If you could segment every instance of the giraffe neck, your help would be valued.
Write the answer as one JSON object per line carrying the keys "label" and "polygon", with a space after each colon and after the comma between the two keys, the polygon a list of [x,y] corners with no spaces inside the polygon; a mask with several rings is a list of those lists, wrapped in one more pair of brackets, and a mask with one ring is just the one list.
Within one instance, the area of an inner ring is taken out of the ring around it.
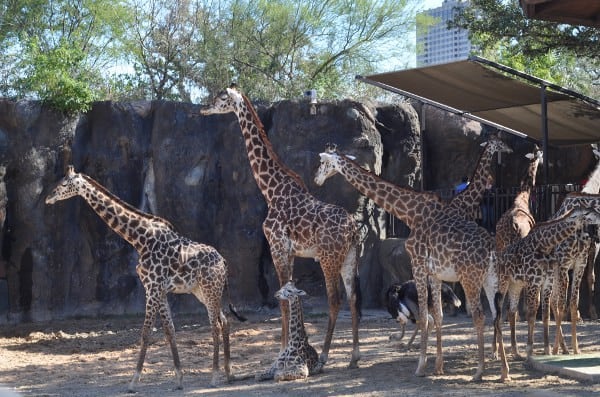
{"label": "giraffe neck", "polygon": [[489,145],[482,153],[478,161],[475,171],[467,188],[451,199],[449,208],[460,211],[468,218],[474,218],[478,212],[480,204],[482,200],[488,184],[492,177],[492,164],[493,156],[495,152]]}
{"label": "giraffe neck", "polygon": [[596,194],[600,193],[600,161],[590,176],[582,189],[582,193]]}
{"label": "giraffe neck", "polygon": [[442,209],[443,204],[437,195],[426,192],[417,192],[410,189],[397,186],[384,180],[370,172],[366,171],[356,163],[348,159],[343,156],[339,156],[340,166],[341,170],[339,172],[350,184],[363,194],[372,200],[379,206],[399,219],[406,223],[409,228],[413,228],[422,223],[423,219],[429,216],[433,216]]}
{"label": "giraffe neck", "polygon": [[520,187],[520,191],[523,192],[527,191],[529,194],[534,189],[536,176],[539,163],[539,159],[537,158],[531,161],[526,173],[524,177],[521,181]]}
{"label": "giraffe neck", "polygon": [[532,237],[535,242],[536,249],[549,252],[554,249],[558,245],[575,233],[580,227],[583,222],[581,219],[559,219],[550,221],[537,225],[528,234],[536,237]]}
{"label": "giraffe neck", "polygon": [[303,312],[301,300],[298,296],[295,296],[289,300],[290,313],[289,320],[289,327],[290,341],[295,340],[305,340],[307,337],[304,326]]}
{"label": "giraffe neck", "polygon": [[281,160],[274,150],[267,136],[261,121],[249,100],[243,95],[244,101],[237,107],[236,112],[242,133],[244,138],[250,164],[253,174],[258,186],[266,200],[270,205],[274,198],[282,195],[289,196],[308,191],[300,176],[286,166]]}
{"label": "giraffe neck", "polygon": [[560,208],[553,214],[551,219],[558,219],[577,207],[582,205],[587,207],[596,206],[596,207],[600,206],[600,194],[574,193],[569,193],[566,197],[561,204]]}
{"label": "giraffe neck", "polygon": [[141,212],[134,207],[123,201],[108,191],[108,190],[88,176],[82,175],[86,182],[79,194],[91,207],[98,215],[110,228],[138,250],[144,247],[146,239],[144,233],[148,229],[152,226],[161,228],[173,230],[173,226],[167,221],[161,218]]}

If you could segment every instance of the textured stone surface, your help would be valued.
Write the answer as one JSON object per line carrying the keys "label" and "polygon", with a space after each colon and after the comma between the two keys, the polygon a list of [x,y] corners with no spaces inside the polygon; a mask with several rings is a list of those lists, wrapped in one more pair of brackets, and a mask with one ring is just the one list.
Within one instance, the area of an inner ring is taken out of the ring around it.
{"label": "textured stone surface", "polygon": [[[6,166],[6,217],[0,265],[0,278],[7,277],[0,291],[0,322],[21,321],[105,314],[139,313],[144,311],[144,293],[135,273],[137,255],[131,246],[109,229],[80,197],[48,206],[44,204],[45,195],[64,174],[65,166],[73,163],[77,171],[86,173],[129,204],[168,219],[184,236],[215,246],[229,262],[231,275],[230,289],[232,299],[238,306],[251,308],[274,301],[272,295],[278,287],[267,244],[261,227],[267,208],[250,171],[245,148],[236,118],[232,115],[198,116],[199,105],[172,102],[96,103],[86,115],[68,119],[36,103],[0,100],[0,166]],[[312,116],[309,103],[292,101],[256,106],[274,147],[286,164],[301,175],[311,192],[320,199],[343,206],[358,217],[364,235],[360,271],[364,302],[369,307],[381,305],[381,293],[389,284],[410,277],[410,264],[399,239],[387,240],[386,215],[337,175],[320,188],[311,180],[326,142],[336,142],[340,149],[356,156],[362,165],[394,183],[419,189],[451,188],[462,175],[471,173],[481,150],[479,145],[485,138],[478,123],[468,123],[440,111],[404,103],[376,107],[347,100],[319,104]],[[582,180],[594,164],[588,149],[562,151],[556,155],[551,170],[562,170],[551,178],[558,182]],[[313,296],[324,296],[324,281],[318,264],[309,259],[296,259],[295,272],[299,285]],[[516,152],[504,163],[505,183],[509,185],[518,180],[526,163],[520,159],[532,145],[515,139]],[[192,296],[171,296],[173,311],[197,311],[200,307]],[[422,116],[426,127],[421,135]]]}

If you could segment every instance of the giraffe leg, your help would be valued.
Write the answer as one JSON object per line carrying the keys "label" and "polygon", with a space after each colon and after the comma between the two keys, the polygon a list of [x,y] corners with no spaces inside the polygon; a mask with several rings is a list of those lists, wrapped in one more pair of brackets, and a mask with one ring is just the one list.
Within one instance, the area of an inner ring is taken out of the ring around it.
{"label": "giraffe leg", "polygon": [[[409,349],[411,348],[415,338],[418,333],[420,325],[417,323],[414,331],[408,343],[407,344],[407,349]],[[403,334],[404,332],[404,325],[403,327]]]}
{"label": "giraffe leg", "polygon": [[[432,313],[433,319],[436,330],[436,350],[435,375],[441,375],[444,373],[443,366],[443,357],[441,333],[442,329],[442,317],[441,294],[441,281],[432,277],[431,282],[432,304],[433,302]],[[425,331],[429,333],[429,329]]]}
{"label": "giraffe leg", "polygon": [[230,365],[230,330],[229,323],[227,318],[221,310],[219,316],[221,323],[221,328],[223,344],[224,358],[224,366],[226,378],[228,382],[232,380],[231,370]]}
{"label": "giraffe leg", "polygon": [[424,263],[423,266],[417,266],[413,265],[413,272],[418,294],[419,319],[418,323],[420,327],[421,336],[420,355],[418,365],[415,374],[418,376],[425,376],[425,372],[427,361],[428,329],[429,324],[428,301],[428,287],[427,289],[428,278],[427,274],[420,270],[424,268]]}
{"label": "giraffe leg", "polygon": [[550,309],[550,297],[551,293],[550,288],[545,285],[542,291],[542,315],[543,327],[544,349],[544,355],[550,355],[549,336],[549,331]]}
{"label": "giraffe leg", "polygon": [[[218,385],[219,365],[219,352],[220,334],[224,333],[221,315],[222,315],[221,311],[217,308],[213,308],[209,312],[209,321],[211,325],[212,336],[213,340],[213,354],[212,373],[212,377],[210,385],[215,388]],[[227,361],[226,368],[229,364]],[[229,379],[229,375],[227,372],[227,376]],[[225,339],[224,344],[225,346]]]}
{"label": "giraffe leg", "polygon": [[595,269],[594,269],[596,260],[600,246],[600,243],[592,242],[589,249],[588,254],[586,266],[586,272],[587,276],[586,278],[588,289],[589,315],[591,320],[597,320],[598,316],[595,304]]}
{"label": "giraffe leg", "polygon": [[159,304],[158,300],[147,293],[146,303],[145,318],[141,334],[140,343],[140,349],[136,369],[128,388],[128,393],[135,393],[135,390],[141,376],[147,349],[150,330],[154,322]]}
{"label": "giraffe leg", "polygon": [[556,330],[555,341],[552,352],[554,355],[558,354],[559,345],[561,347],[563,354],[569,354],[568,349],[564,340],[564,336],[562,330],[562,320],[566,311],[566,306],[568,282],[568,272],[566,269],[555,266],[553,273],[554,279],[551,297],[552,305],[555,311],[555,326]]}
{"label": "giraffe leg", "polygon": [[508,362],[507,362],[505,350],[503,342],[502,329],[502,312],[503,302],[504,298],[502,293],[498,292],[495,297],[494,302],[495,309],[496,315],[494,321],[494,339],[495,337],[494,345],[497,344],[499,352],[499,358],[501,362],[502,371],[500,381],[510,381]]}
{"label": "giraffe leg", "polygon": [[580,354],[580,350],[578,345],[577,334],[577,324],[579,317],[578,313],[578,308],[580,295],[580,291],[581,281],[583,277],[583,273],[586,267],[579,266],[574,269],[573,274],[571,289],[570,303],[571,323],[571,328],[572,346],[573,354]]}
{"label": "giraffe leg", "polygon": [[527,348],[526,346],[527,359],[530,359],[533,354],[534,332],[535,323],[540,300],[539,289],[529,285],[526,289],[527,309],[528,331]]}
{"label": "giraffe leg", "polygon": [[509,288],[509,300],[508,317],[510,326],[511,340],[511,352],[514,358],[519,360],[523,358],[522,357],[518,349],[518,345],[516,337],[516,318],[517,318],[521,289],[519,288]]}
{"label": "giraffe leg", "polygon": [[162,322],[163,330],[171,349],[174,365],[176,377],[176,389],[179,390],[183,389],[182,381],[183,375],[181,368],[180,360],[176,344],[174,323],[173,323],[169,305],[165,294],[161,300],[160,311],[159,311]]}
{"label": "giraffe leg", "polygon": [[466,299],[471,308],[471,313],[475,330],[477,334],[478,348],[478,367],[475,374],[472,379],[474,381],[481,381],[485,365],[484,346],[484,334],[485,318],[480,298],[481,287],[478,287],[476,283],[471,284],[464,282],[462,284]]}
{"label": "giraffe leg", "polygon": [[360,289],[360,281],[358,277],[356,251],[356,247],[351,247],[342,265],[341,274],[344,285],[349,302],[349,306],[352,320],[352,327],[353,347],[351,360],[348,368],[356,368],[360,359],[360,354],[358,330],[361,315],[360,310],[361,301],[359,301]]}
{"label": "giraffe leg", "polygon": [[[338,314],[340,309],[341,302],[339,287],[339,272],[326,260],[321,259],[321,266],[324,273],[329,307],[328,324],[322,352],[319,360],[324,364],[327,362],[329,349],[331,344],[333,332],[336,324]],[[352,368],[357,366],[355,362],[351,361],[350,366]]]}

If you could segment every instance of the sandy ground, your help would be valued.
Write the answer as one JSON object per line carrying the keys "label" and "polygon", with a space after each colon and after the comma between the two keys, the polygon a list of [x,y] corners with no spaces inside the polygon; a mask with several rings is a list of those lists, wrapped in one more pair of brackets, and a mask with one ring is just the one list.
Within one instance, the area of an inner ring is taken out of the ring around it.
{"label": "sandy ground", "polygon": [[[171,356],[160,327],[153,334],[142,378],[138,388],[138,396],[333,396],[351,395],[356,396],[478,396],[482,395],[515,396],[587,396],[600,392],[600,385],[582,382],[554,375],[547,375],[527,368],[524,362],[510,360],[512,382],[499,383],[499,363],[488,358],[482,383],[470,380],[476,369],[476,343],[471,321],[465,314],[445,317],[444,329],[445,375],[433,376],[434,359],[434,336],[429,339],[428,377],[416,377],[414,373],[417,364],[419,336],[410,350],[404,344],[412,333],[413,326],[409,325],[404,339],[398,342],[399,327],[384,310],[365,311],[360,329],[362,358],[357,369],[347,369],[351,351],[351,331],[348,311],[340,314],[329,359],[323,373],[302,381],[284,382],[255,382],[253,375],[268,368],[278,353],[280,329],[279,313],[277,309],[243,313],[250,318],[245,324],[231,318],[232,370],[238,379],[215,388],[209,387],[211,376],[212,339],[205,315],[175,315],[179,351],[184,372],[184,390],[175,390]],[[126,390],[135,365],[142,317],[87,319],[2,327],[0,334],[0,383],[7,390],[22,396],[114,396],[127,395]],[[327,321],[326,313],[321,309],[305,310],[307,328],[311,343],[320,352]],[[579,326],[580,345],[583,353],[599,350],[600,322],[587,322]],[[493,328],[489,324],[486,329],[486,353],[488,357]],[[519,322],[519,342],[525,343],[525,322]],[[537,326],[536,353],[541,354],[541,327]],[[509,332],[505,325],[505,343]]]}

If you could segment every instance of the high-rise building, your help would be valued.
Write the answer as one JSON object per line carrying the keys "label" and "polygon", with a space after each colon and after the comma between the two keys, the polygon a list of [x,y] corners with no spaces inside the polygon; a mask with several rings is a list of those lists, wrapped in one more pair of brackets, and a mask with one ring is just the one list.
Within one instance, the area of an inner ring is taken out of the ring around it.
{"label": "high-rise building", "polygon": [[447,22],[453,19],[457,8],[462,8],[466,6],[466,2],[459,0],[444,0],[441,7],[436,8],[424,11],[423,13],[436,19],[436,23],[425,30],[421,28],[417,29],[417,66],[426,66],[466,59],[469,55],[471,48],[471,44],[469,39],[467,30],[455,28],[453,29],[447,29]]}

